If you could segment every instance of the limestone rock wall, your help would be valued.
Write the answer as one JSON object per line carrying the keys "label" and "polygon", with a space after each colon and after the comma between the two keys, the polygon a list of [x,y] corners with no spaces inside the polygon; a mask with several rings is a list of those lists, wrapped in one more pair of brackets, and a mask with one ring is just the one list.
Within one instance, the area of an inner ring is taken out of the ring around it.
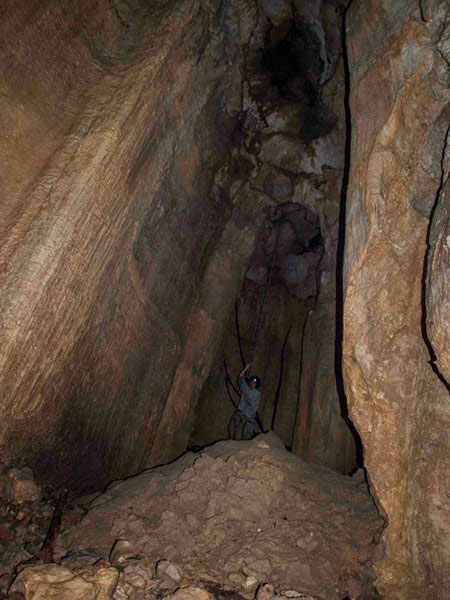
{"label": "limestone rock wall", "polygon": [[209,354],[222,323],[226,288],[232,299],[253,242],[246,215],[214,183],[219,167],[231,158],[241,98],[238,41],[250,33],[232,24],[241,22],[240,17],[224,18],[231,4],[169,0],[156,2],[7,2],[2,4],[2,84],[1,109],[3,122],[0,152],[3,163],[0,304],[1,316],[0,373],[0,450],[5,461],[28,462],[40,478],[77,489],[88,489],[175,456],[185,449],[189,433],[189,421],[196,394],[208,369]]}
{"label": "limestone rock wall", "polygon": [[384,599],[446,598],[450,587],[449,506],[448,502],[450,405],[447,386],[430,366],[431,347],[437,356],[436,365],[447,375],[448,310],[448,249],[445,241],[448,231],[447,162],[444,158],[448,123],[448,38],[448,4],[444,2],[391,2],[354,0],[347,14],[347,39],[351,77],[352,155],[348,202],[345,258],[344,351],[345,382],[351,417],[361,434],[371,489],[388,523],[383,536],[385,555],[377,563],[377,586]]}
{"label": "limestone rock wall", "polygon": [[[273,402],[279,390],[274,430],[288,447],[305,459],[348,473],[355,465],[355,446],[353,438],[341,415],[334,368],[335,334],[335,268],[339,207],[339,192],[342,173],[345,132],[343,113],[343,77],[341,56],[339,2],[295,2],[266,0],[259,3],[257,26],[245,51],[243,133],[244,143],[240,150],[241,160],[250,160],[253,167],[233,187],[243,201],[253,208],[257,223],[262,223],[237,301],[244,359],[249,358],[271,262],[278,226],[271,218],[285,209],[272,275],[253,359],[253,369],[263,380],[260,414],[264,428],[271,429],[274,409]],[[233,407],[227,395],[223,362],[226,357],[233,384],[242,366],[238,343],[235,316],[232,311],[212,367],[211,374],[201,394],[191,442],[195,444],[209,443],[225,436]],[[304,211],[315,225],[311,236],[295,218]],[[282,361],[281,356],[284,340],[289,332]],[[307,246],[315,241],[317,245],[314,252]],[[305,317],[310,310],[308,321],[304,330]]]}

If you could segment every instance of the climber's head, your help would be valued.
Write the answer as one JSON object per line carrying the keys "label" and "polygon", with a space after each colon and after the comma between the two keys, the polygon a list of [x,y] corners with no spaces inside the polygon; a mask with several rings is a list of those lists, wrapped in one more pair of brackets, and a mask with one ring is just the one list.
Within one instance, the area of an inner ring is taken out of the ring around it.
{"label": "climber's head", "polygon": [[249,386],[252,388],[256,388],[257,390],[260,386],[260,380],[258,376],[254,375],[252,375],[249,380]]}

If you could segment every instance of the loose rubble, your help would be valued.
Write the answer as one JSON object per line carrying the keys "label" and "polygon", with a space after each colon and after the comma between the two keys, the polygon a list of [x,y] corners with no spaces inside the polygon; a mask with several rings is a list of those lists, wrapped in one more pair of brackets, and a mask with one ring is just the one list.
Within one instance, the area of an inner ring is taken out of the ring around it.
{"label": "loose rubble", "polygon": [[5,597],[15,566],[25,561],[32,559],[42,546],[46,535],[53,511],[53,507],[41,499],[41,490],[39,486],[34,480],[32,471],[28,467],[7,469],[3,467],[0,471],[0,599]]}
{"label": "loose rubble", "polygon": [[[22,564],[10,588],[8,598],[19,600],[197,600],[282,600],[287,598],[308,600],[368,600],[374,597],[371,561],[383,524],[361,478],[350,478],[316,465],[309,464],[288,452],[274,434],[265,434],[247,442],[219,442],[198,454],[188,453],[174,463],[146,471],[134,477],[111,484],[105,492],[89,498],[90,508],[76,524],[66,517],[55,553],[57,564]],[[15,505],[17,511],[33,506],[46,511],[45,526],[51,517],[51,507],[35,500]],[[9,552],[8,556],[13,562],[17,557]],[[43,527],[38,541],[46,535]]]}
{"label": "loose rubble", "polygon": [[146,471],[135,477],[113,483],[91,503],[88,512],[79,523],[63,532],[57,549],[61,564],[70,569],[108,559],[120,571],[117,598],[153,598],[174,593],[187,587],[201,587],[214,596],[234,594],[242,598],[264,600],[278,596],[291,598],[314,597],[332,600],[373,598],[371,561],[383,524],[361,478],[346,477],[320,466],[306,463],[286,450],[276,436],[267,433],[247,442],[219,442],[198,454],[188,453],[174,463]]}

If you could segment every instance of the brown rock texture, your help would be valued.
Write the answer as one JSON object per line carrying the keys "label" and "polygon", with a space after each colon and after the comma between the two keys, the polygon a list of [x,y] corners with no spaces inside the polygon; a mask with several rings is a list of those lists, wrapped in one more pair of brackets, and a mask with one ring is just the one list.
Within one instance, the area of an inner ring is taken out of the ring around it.
{"label": "brown rock texture", "polygon": [[[191,444],[200,445],[225,437],[233,407],[227,396],[224,368],[224,358],[233,384],[245,360],[253,359],[252,369],[262,379],[262,399],[259,413],[264,430],[273,429],[286,445],[303,458],[348,473],[355,465],[355,445],[353,437],[341,415],[341,407],[337,392],[334,364],[335,318],[335,268],[339,205],[339,186],[342,175],[344,137],[342,63],[340,52],[340,17],[336,9],[339,3],[295,1],[295,11],[288,2],[259,2],[257,27],[245,51],[244,76],[244,111],[241,122],[245,142],[238,151],[242,162],[250,160],[253,166],[233,184],[242,201],[252,207],[258,224],[255,244],[236,303],[238,313],[239,333],[234,311],[230,314],[207,380],[199,397]],[[250,358],[269,272],[271,276],[254,351]],[[278,228],[281,237],[275,249]],[[240,333],[242,358],[237,340]],[[261,39],[266,40],[264,48],[260,44]]]}
{"label": "brown rock texture", "polygon": [[107,558],[116,539],[126,540],[136,555],[145,555],[156,564],[158,578],[167,577],[169,586],[181,587],[186,580],[211,582],[252,599],[257,585],[269,582],[279,593],[287,590],[328,600],[340,600],[347,595],[356,599],[373,598],[371,560],[383,522],[368,494],[364,480],[343,476],[324,467],[309,464],[285,450],[279,439],[268,433],[248,442],[219,442],[199,454],[189,453],[171,464],[146,471],[137,476],[113,484],[93,501],[85,517],[61,536],[61,565],[69,567],[87,552],[91,562]]}
{"label": "brown rock texture", "polygon": [[[288,202],[316,213],[326,240],[320,268],[307,254],[280,257],[278,268],[296,272],[297,281],[276,292],[270,310],[287,305],[276,329],[261,336],[278,347],[292,324],[278,424],[279,434],[303,456],[345,471],[354,465],[353,441],[342,420],[334,383],[332,351],[323,349],[334,339],[333,270],[338,183],[342,167],[342,120],[337,2],[297,2],[294,13],[288,1],[245,1],[129,0],[8,2],[2,5],[0,69],[2,77],[0,154],[6,173],[1,182],[0,323],[0,449],[7,462],[29,464],[42,480],[80,490],[95,489],[113,479],[174,458],[186,449],[194,426],[197,399],[208,397],[227,342],[223,337],[261,226],[270,209]],[[297,410],[299,360],[298,350],[306,304],[296,310],[297,300],[309,302],[315,296],[318,319],[311,319],[305,358],[310,374],[315,366],[320,376],[310,378],[302,393],[302,408]],[[260,360],[271,393],[277,387],[278,369],[265,345]],[[279,80],[280,55],[286,65],[295,57],[296,67]],[[197,420],[208,422],[208,413],[200,409]],[[229,416],[222,411],[221,428]],[[270,421],[270,399],[266,411]]]}
{"label": "brown rock texture", "polygon": [[125,3],[102,0],[98,2],[9,2],[2,4],[2,65],[5,90],[0,102],[4,121],[0,150],[6,176],[2,178],[2,225],[0,299],[1,316],[0,377],[2,387],[0,445],[6,460],[31,464],[39,477],[74,488],[95,489],[113,479],[174,457],[186,448],[196,395],[206,374],[227,300],[237,293],[243,266],[252,249],[252,234],[245,217],[228,196],[213,190],[216,173],[230,155],[240,108],[239,37],[247,34],[232,27],[230,11],[239,22],[240,3],[217,15],[208,3],[175,1]]}
{"label": "brown rock texture", "polygon": [[[371,490],[388,523],[383,536],[385,556],[376,563],[377,588],[384,599],[445,599],[450,588],[449,503],[448,499],[450,406],[447,385],[428,364],[432,357],[425,338],[429,337],[437,356],[437,364],[445,372],[448,337],[448,264],[443,266],[447,250],[444,240],[448,234],[448,204],[445,200],[447,173],[443,172],[448,122],[448,4],[444,2],[355,2],[351,4],[347,17],[347,42],[351,80],[352,146],[351,172],[348,197],[345,259],[344,350],[345,382],[351,416],[362,437]],[[424,279],[424,262],[428,267],[428,277]]]}
{"label": "brown rock texture", "polygon": [[449,181],[450,165],[449,130],[447,130],[447,135],[442,154],[442,162],[441,183],[436,194],[436,199],[430,214],[429,235],[428,239],[429,251],[427,255],[426,286],[426,333],[431,346],[431,357],[442,377],[446,382],[450,382],[450,338],[448,334],[450,327],[450,269],[450,185]]}

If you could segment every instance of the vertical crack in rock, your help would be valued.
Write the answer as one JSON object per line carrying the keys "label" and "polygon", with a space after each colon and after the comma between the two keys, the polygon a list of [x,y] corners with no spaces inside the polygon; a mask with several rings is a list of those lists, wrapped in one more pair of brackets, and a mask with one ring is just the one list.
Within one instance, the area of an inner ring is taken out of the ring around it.
{"label": "vertical crack in rock", "polygon": [[345,126],[346,132],[345,136],[344,165],[340,195],[339,221],[336,266],[336,326],[335,349],[335,367],[336,383],[342,416],[352,433],[356,446],[356,459],[358,467],[363,467],[364,462],[362,441],[348,413],[348,406],[344,386],[342,364],[343,330],[344,312],[344,261],[347,194],[350,174],[351,160],[352,120],[350,101],[350,70],[348,57],[346,31],[346,14],[354,0],[350,0],[342,10],[341,38],[344,72],[344,96]]}
{"label": "vertical crack in rock", "polygon": [[419,0],[419,8],[421,16],[422,21],[427,22],[428,22],[429,18],[427,18],[423,0]]}
{"label": "vertical crack in rock", "polygon": [[427,322],[428,318],[427,301],[427,296],[429,285],[432,245],[431,240],[435,215],[440,203],[444,197],[445,189],[450,179],[450,170],[448,165],[450,157],[448,155],[449,148],[450,126],[447,129],[443,146],[441,158],[441,176],[434,203],[430,214],[426,239],[426,246],[423,269],[422,288],[422,335],[430,356],[429,363],[433,371],[449,392],[450,390],[450,385],[437,364],[438,358],[429,334]]}

